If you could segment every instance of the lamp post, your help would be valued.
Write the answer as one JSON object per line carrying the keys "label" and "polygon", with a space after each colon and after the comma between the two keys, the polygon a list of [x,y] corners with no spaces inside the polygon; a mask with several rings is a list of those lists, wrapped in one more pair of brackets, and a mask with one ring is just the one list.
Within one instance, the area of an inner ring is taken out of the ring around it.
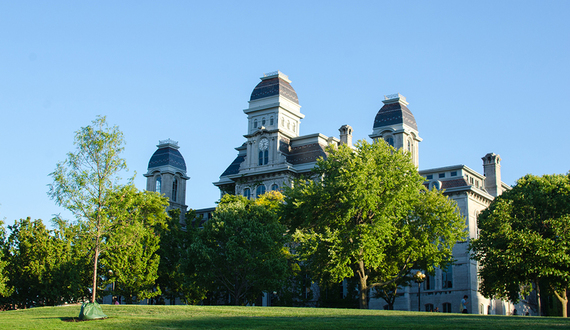
{"label": "lamp post", "polygon": [[[115,282],[113,278],[112,287],[112,299],[114,296],[115,286]],[[112,278],[114,274],[112,270],[110,270],[108,271],[109,279],[111,279]],[[113,301],[112,303],[114,303]]]}
{"label": "lamp post", "polygon": [[414,277],[414,281],[418,284],[418,311],[422,311],[421,310],[420,296],[421,284],[424,280],[426,275],[421,272],[422,271],[417,271],[415,275],[412,277]]}

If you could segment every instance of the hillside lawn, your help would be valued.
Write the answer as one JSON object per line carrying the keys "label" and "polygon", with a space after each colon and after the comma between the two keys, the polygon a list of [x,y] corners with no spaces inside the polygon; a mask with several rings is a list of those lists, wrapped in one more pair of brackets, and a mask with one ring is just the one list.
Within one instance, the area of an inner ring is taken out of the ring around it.
{"label": "hillside lawn", "polygon": [[478,315],[370,310],[315,308],[207,306],[159,306],[137,305],[101,305],[108,319],[81,321],[77,319],[81,307],[75,306],[46,307],[0,312],[0,328],[5,329],[268,329],[272,330],[285,329],[325,329],[329,330],[340,329],[464,329],[570,329],[570,319],[546,317]]}

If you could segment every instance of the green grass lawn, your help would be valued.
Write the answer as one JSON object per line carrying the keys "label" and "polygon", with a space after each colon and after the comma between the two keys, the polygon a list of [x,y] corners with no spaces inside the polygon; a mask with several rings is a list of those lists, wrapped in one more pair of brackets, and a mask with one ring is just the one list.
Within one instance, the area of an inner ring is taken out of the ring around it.
{"label": "green grass lawn", "polygon": [[33,309],[0,312],[0,329],[7,329],[269,329],[273,330],[284,329],[325,329],[329,330],[340,329],[451,329],[455,330],[470,329],[570,329],[570,319],[539,317],[476,315],[367,310],[312,308],[205,306],[174,306],[102,305],[103,311],[110,318],[99,320],[76,322],[80,307],[74,306],[31,308]]}

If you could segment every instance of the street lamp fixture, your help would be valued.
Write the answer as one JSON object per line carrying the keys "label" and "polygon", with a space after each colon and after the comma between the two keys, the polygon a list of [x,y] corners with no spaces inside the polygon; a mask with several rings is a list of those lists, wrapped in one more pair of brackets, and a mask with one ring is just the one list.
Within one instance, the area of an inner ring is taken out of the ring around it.
{"label": "street lamp fixture", "polygon": [[417,271],[413,277],[415,282],[418,284],[418,311],[421,311],[420,294],[421,287],[421,283],[425,280],[426,275],[421,272],[422,271]]}

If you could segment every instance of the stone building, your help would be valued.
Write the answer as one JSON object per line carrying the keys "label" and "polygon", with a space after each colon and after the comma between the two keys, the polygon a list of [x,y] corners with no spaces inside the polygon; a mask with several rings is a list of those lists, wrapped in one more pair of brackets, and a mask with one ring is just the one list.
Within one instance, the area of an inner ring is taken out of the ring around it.
{"label": "stone building", "polygon": [[[330,145],[346,144],[352,146],[352,127],[344,124],[339,130],[339,137],[329,137],[319,133],[300,135],[301,120],[305,117],[300,110],[299,99],[287,76],[278,71],[264,75],[251,94],[248,108],[243,110],[247,117],[247,129],[244,142],[236,148],[237,155],[214,184],[224,193],[239,194],[253,199],[269,190],[278,190],[299,176],[308,175],[319,157],[325,156],[325,148]],[[499,155],[489,153],[483,157],[483,175],[464,165],[446,166],[418,171],[426,179],[425,184],[428,188],[443,189],[445,195],[456,201],[458,209],[465,219],[469,238],[477,238],[477,215],[489,205],[493,199],[510,187],[501,181],[501,167]],[[478,294],[477,263],[469,258],[466,241],[456,243],[453,252],[455,264],[448,269],[438,269],[434,276],[428,276],[421,287],[420,309],[429,311],[437,308],[443,312],[459,312],[459,304],[463,295],[469,295],[470,314],[509,314],[513,306],[506,302],[489,300]],[[411,153],[414,164],[419,167],[419,144],[421,140],[417,124],[405,97],[399,94],[384,96],[383,105],[374,118],[372,132],[369,136],[374,140],[380,139],[399,149],[403,149]],[[167,196],[177,196],[171,205],[185,210],[184,200],[186,168],[177,146],[168,141],[162,141],[149,163],[147,189],[156,191],[161,177],[160,187]],[[395,302],[395,309],[406,310],[418,310],[418,287],[414,284],[404,288]],[[383,299],[371,299],[370,308],[383,309],[386,304]],[[196,210],[205,222],[210,217],[215,208]],[[173,180],[178,180],[178,195],[168,195],[174,193]],[[526,312],[525,306],[516,306],[519,311]]]}

